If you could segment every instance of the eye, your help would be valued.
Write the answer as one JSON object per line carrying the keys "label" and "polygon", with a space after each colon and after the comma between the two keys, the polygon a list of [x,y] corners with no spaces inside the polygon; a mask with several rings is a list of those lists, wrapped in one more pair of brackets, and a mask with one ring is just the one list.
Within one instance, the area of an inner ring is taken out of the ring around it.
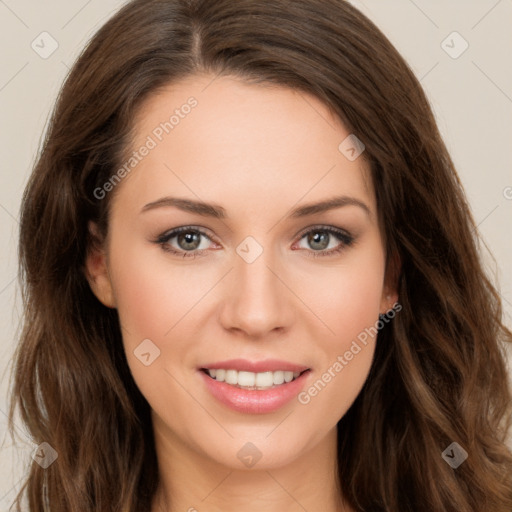
{"label": "eye", "polygon": [[299,243],[299,249],[310,249],[309,254],[313,256],[326,256],[336,254],[348,247],[352,245],[354,241],[354,237],[347,232],[338,228],[318,226],[302,234]]}
{"label": "eye", "polygon": [[[163,250],[172,254],[184,257],[195,257],[204,255],[214,242],[205,232],[198,228],[191,226],[183,226],[161,234],[154,242],[162,247]],[[300,237],[298,244],[298,249],[306,249],[306,254],[313,257],[334,255],[342,251],[353,244],[355,238],[344,230],[330,226],[318,226],[303,233]]]}
{"label": "eye", "polygon": [[165,251],[185,257],[195,257],[201,254],[209,248],[210,237],[200,229],[189,226],[184,226],[165,233],[159,236],[155,242],[162,246]]}

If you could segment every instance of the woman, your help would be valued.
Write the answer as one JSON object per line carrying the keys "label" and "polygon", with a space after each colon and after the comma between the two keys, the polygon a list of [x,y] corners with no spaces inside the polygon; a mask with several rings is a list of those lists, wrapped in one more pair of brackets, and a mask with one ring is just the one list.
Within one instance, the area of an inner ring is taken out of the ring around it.
{"label": "woman", "polygon": [[451,160],[420,85],[396,50],[374,25],[350,5],[339,0],[261,1],[136,0],[126,5],[94,37],[64,84],[42,151],[23,198],[20,243],[26,316],[16,361],[11,418],[17,407],[39,447],[25,487],[30,510],[217,511],[241,510],[376,511],[509,511],[512,507],[512,456],[505,443],[510,420],[510,394],[501,344],[512,336],[502,323],[500,299],[482,270],[473,220]]}

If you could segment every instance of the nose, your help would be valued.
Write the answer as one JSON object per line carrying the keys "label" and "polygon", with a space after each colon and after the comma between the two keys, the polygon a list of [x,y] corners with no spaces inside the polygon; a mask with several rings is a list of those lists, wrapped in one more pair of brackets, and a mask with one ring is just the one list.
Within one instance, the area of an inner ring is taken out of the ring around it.
{"label": "nose", "polygon": [[293,323],[296,309],[293,304],[293,294],[287,286],[288,277],[284,276],[280,266],[275,261],[271,261],[268,251],[264,251],[254,262],[248,263],[236,255],[233,271],[230,274],[230,278],[226,286],[220,314],[220,322],[225,329],[234,332],[241,332],[251,338],[263,338],[274,332],[286,330]]}

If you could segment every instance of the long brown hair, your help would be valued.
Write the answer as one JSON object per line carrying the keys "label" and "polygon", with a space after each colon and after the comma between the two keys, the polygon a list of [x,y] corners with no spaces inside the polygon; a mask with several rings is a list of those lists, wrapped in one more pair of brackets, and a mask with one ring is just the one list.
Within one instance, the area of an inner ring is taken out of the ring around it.
{"label": "long brown hair", "polygon": [[[97,32],[71,71],[61,91],[38,159],[23,197],[19,248],[25,317],[14,368],[13,392],[10,412],[11,430],[17,409],[36,443],[48,442],[59,458],[46,469],[34,462],[16,505],[27,496],[30,510],[73,511],[148,511],[159,480],[148,404],[137,388],[126,363],[117,311],[106,308],[94,297],[84,274],[84,259],[92,240],[86,227],[92,219],[106,236],[111,193],[99,200],[93,192],[108,181],[126,158],[137,107],[159,88],[198,72],[236,76],[253,83],[275,83],[317,96],[365,145],[364,157],[371,169],[388,257],[401,261],[398,289],[402,311],[379,332],[373,365],[361,394],[338,424],[338,477],[343,495],[358,512],[466,512],[475,511],[510,512],[512,508],[512,456],[505,442],[511,419],[511,402],[502,343],[512,341],[512,334],[503,325],[500,299],[482,267],[478,234],[458,178],[422,88],[402,57],[374,24],[343,0],[135,0],[125,6]],[[468,459],[455,470],[440,455],[454,440],[468,452]]]}

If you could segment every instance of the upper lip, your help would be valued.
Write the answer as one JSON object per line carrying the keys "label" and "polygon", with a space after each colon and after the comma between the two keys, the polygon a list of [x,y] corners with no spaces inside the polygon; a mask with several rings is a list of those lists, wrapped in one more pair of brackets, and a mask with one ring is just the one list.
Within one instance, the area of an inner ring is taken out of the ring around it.
{"label": "upper lip", "polygon": [[256,373],[261,373],[271,371],[283,371],[302,372],[309,369],[309,367],[285,361],[274,359],[270,359],[259,361],[251,361],[243,359],[233,359],[209,363],[201,367],[201,369],[230,369],[240,371],[244,371]]}

